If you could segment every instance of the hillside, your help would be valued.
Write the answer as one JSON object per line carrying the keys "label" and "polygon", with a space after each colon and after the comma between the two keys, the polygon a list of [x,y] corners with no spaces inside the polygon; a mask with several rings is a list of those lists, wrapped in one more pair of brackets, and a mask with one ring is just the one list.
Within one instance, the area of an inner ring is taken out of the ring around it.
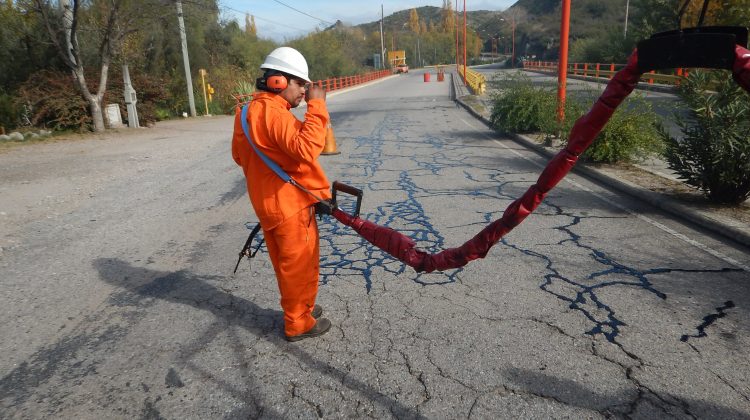
{"label": "hillside", "polygon": [[[510,50],[511,38],[511,16],[516,20],[516,48],[517,56],[535,56],[541,58],[554,58],[558,55],[561,12],[560,0],[519,0],[506,11],[467,11],[467,26],[469,30],[474,31],[483,39],[484,51],[491,51],[491,38],[497,38],[499,52]],[[626,0],[577,0],[572,2],[570,29],[571,42],[588,39],[599,39],[618,28],[623,28]],[[405,9],[384,17],[384,31],[402,31],[409,21],[410,9]],[[442,20],[440,7],[424,6],[416,9],[419,16],[429,26],[430,22],[439,25]],[[356,25],[366,33],[371,33],[379,30],[379,21]],[[463,15],[459,10],[459,24],[463,23]],[[631,4],[631,15],[634,8]]]}
{"label": "hillside", "polygon": [[[501,17],[503,12],[481,10],[483,11],[471,11],[467,12],[467,27],[473,29],[482,27],[486,25],[488,21],[497,20]],[[401,30],[406,24],[408,27],[409,18],[411,9],[405,9],[384,17],[384,31],[392,31]],[[419,17],[429,26],[431,21],[436,25],[440,25],[442,21],[442,8],[431,6],[423,6],[416,9]],[[379,31],[379,20],[373,22],[357,25],[356,27],[360,28],[366,33]],[[459,11],[461,25],[463,22],[463,14]]]}

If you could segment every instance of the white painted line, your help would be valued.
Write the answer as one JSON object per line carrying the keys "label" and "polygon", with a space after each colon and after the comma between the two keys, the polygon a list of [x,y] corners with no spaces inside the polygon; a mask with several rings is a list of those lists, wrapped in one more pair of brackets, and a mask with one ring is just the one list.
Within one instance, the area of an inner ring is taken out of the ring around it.
{"label": "white painted line", "polygon": [[[638,213],[634,212],[618,203],[600,195],[587,187],[571,179],[566,176],[563,180],[582,190],[588,192],[602,201],[615,207],[689,244],[713,256],[745,271],[750,273],[750,266],[744,264],[702,243],[688,237],[650,218]],[[542,168],[546,166],[539,163],[510,148],[498,140],[488,135],[484,131],[476,130],[483,136],[537,167]],[[464,119],[459,117],[460,120],[469,127],[476,129],[476,127],[472,125]]]}

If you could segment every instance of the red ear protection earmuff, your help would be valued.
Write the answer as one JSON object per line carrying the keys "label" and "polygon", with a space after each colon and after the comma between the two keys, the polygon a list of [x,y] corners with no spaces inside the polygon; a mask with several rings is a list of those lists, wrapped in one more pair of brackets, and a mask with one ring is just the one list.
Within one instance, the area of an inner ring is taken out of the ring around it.
{"label": "red ear protection earmuff", "polygon": [[267,77],[266,82],[267,87],[274,92],[278,93],[287,88],[288,82],[285,76],[279,74]]}

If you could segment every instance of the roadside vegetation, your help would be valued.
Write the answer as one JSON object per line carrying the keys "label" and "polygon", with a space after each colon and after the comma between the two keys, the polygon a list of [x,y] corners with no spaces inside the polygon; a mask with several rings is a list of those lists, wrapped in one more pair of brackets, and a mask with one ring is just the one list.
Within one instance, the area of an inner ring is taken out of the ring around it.
{"label": "roadside vegetation", "polygon": [[674,137],[664,130],[660,133],[666,144],[665,157],[670,166],[686,183],[699,189],[713,202],[728,204],[739,204],[750,198],[750,96],[733,81],[728,71],[693,71],[680,87],[679,94],[688,110],[687,117],[680,113],[675,113],[674,117],[682,133],[682,137]]}
{"label": "roadside vegetation", "polygon": [[[221,9],[220,0],[194,0],[182,2],[192,81],[186,83],[175,2],[158,0],[68,0],[67,10],[56,0],[0,0],[0,136],[15,130],[23,132],[39,129],[85,131],[103,131],[106,127],[106,105],[117,103],[123,118],[127,118],[123,95],[123,66],[127,65],[138,100],[137,104],[141,125],[145,126],[156,121],[180,116],[189,111],[187,85],[192,87],[197,113],[217,114],[233,113],[235,102],[232,94],[252,92],[263,58],[276,47],[287,44],[298,49],[307,57],[312,80],[363,73],[375,69],[373,55],[381,52],[380,30],[373,30],[372,24],[351,26],[339,22],[297,38],[278,42],[259,32],[254,16],[247,14],[241,23]],[[452,62],[455,55],[455,15],[452,2],[446,0],[441,8],[429,7],[421,17],[415,8],[398,12],[385,18],[384,36],[388,49],[403,49],[415,67],[419,55],[425,65]],[[472,30],[467,33],[469,59],[479,55],[482,42]],[[205,81],[216,91],[206,107],[199,69],[206,69]]]}
{"label": "roadside vegetation", "polygon": [[[684,182],[702,192],[710,202],[730,205],[744,203],[750,195],[750,95],[737,86],[727,71],[691,71],[687,80],[682,83],[678,93],[686,108],[678,110],[669,118],[677,124],[678,132],[668,132],[646,101],[633,95],[621,105],[584,155],[590,162],[609,163],[632,163],[651,156],[663,158]],[[554,87],[532,85],[528,79],[516,75],[493,82],[500,92],[495,96],[491,122],[499,131],[537,134],[548,144],[563,144],[575,120],[590,108],[591,100],[599,95],[568,95],[564,122],[560,124],[555,120],[556,92]],[[650,37],[654,33],[676,29],[679,12],[677,3],[651,0],[632,0],[631,30],[625,36],[622,27],[612,27],[601,30],[597,36],[579,37],[571,42],[569,62],[625,62],[638,40]],[[750,20],[750,0],[738,0],[730,3],[712,2],[706,12],[705,25],[746,25]],[[696,26],[703,2],[692,2],[687,8],[679,24],[684,27]],[[609,6],[583,1],[578,4],[592,13],[610,14]],[[518,3],[536,3],[531,0],[522,0]]]}
{"label": "roadside vegetation", "polygon": [[[727,71],[693,71],[678,91],[686,109],[676,109],[671,118],[679,129],[677,134],[668,131],[649,103],[635,93],[625,100],[583,155],[584,159],[594,163],[621,164],[636,163],[651,156],[663,158],[685,183],[698,189],[712,202],[723,204],[740,204],[750,198],[750,96],[735,83]],[[556,144],[561,147],[565,144],[572,125],[590,108],[592,101],[599,93],[594,91],[568,95],[564,120],[561,125],[556,118],[557,95],[555,88],[548,86],[534,86],[528,77],[519,72],[502,79],[491,81],[499,91],[495,95],[490,121],[495,129],[508,133],[524,133],[536,136],[548,146]]]}
{"label": "roadside vegetation", "polygon": [[[179,116],[188,110],[187,85],[192,87],[198,113],[231,113],[235,104],[231,94],[250,92],[264,56],[280,44],[259,30],[251,9],[243,18],[222,9],[219,0],[194,0],[182,2],[192,78],[189,84],[185,80],[175,2],[159,0],[20,0],[0,2],[0,132],[33,127],[58,130],[99,131],[105,129],[106,105],[118,102],[122,116],[127,117],[121,94],[123,64],[128,66],[138,98],[139,113],[145,125],[157,120]],[[662,0],[630,0],[630,29],[626,37],[622,37],[623,11],[620,3],[582,0],[573,3],[571,61],[623,61],[638,39],[675,26],[678,7]],[[472,11],[468,12],[467,55],[469,63],[478,62],[481,51],[509,54],[515,44],[516,57],[556,58],[558,46],[559,3],[542,0],[520,0],[506,11]],[[398,11],[384,18],[384,45],[387,50],[405,50],[411,67],[450,63],[455,61],[456,29],[463,19],[454,1],[444,0],[441,7],[426,6]],[[351,27],[341,22],[283,42],[301,50],[310,60],[311,77],[316,80],[359,73],[373,69],[381,44],[377,15],[372,22]],[[707,24],[735,24],[749,21],[750,0],[738,0],[722,7],[711,6],[707,13]],[[206,81],[216,90],[207,107],[204,102],[199,68],[207,71]],[[701,10],[692,4],[681,23],[688,27]],[[67,12],[60,5],[71,4]]]}
{"label": "roadside vegetation", "polygon": [[[553,144],[555,140],[567,142],[569,133],[575,121],[589,110],[592,98],[598,97],[597,92],[586,92],[576,95],[569,95],[566,101],[564,121],[557,122],[557,93],[554,87],[534,86],[529,78],[518,73],[498,82],[500,89],[494,100],[494,105],[490,120],[494,127],[502,132],[533,133],[541,134],[548,145]],[[583,155],[584,158],[596,163],[629,163],[636,162],[654,153],[658,153],[664,149],[658,129],[659,121],[649,103],[636,95],[629,98],[620,106],[592,144]]]}

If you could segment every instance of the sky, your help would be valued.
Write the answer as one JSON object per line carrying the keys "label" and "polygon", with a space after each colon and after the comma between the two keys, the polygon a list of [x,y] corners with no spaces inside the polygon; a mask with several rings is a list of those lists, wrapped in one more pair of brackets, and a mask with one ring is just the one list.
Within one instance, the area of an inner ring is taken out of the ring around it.
{"label": "sky", "polygon": [[[392,0],[370,1],[353,0],[347,1],[333,0],[218,0],[224,19],[235,19],[244,27],[245,13],[254,14],[259,36],[273,39],[278,42],[299,37],[320,28],[329,26],[338,20],[351,25],[372,22],[380,19],[380,7],[382,3],[385,17],[397,11],[424,6],[442,7],[442,0],[423,0],[419,1],[405,0]],[[485,10],[505,10],[518,0],[466,0],[466,11]],[[463,1],[459,0],[459,11],[463,11]],[[455,8],[456,0],[451,1]]]}

